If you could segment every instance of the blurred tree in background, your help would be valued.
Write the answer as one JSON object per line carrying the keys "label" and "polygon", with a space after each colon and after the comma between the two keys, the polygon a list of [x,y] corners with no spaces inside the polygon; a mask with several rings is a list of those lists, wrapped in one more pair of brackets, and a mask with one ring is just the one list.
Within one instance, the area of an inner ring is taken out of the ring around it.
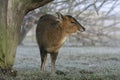
{"label": "blurred tree in background", "polygon": [[[46,13],[54,14],[59,11],[64,14],[69,14],[73,16],[77,19],[78,19],[80,23],[86,27],[86,31],[83,33],[79,33],[77,34],[79,35],[70,37],[70,39],[66,42],[74,43],[72,42],[76,42],[75,46],[78,42],[83,46],[88,46],[93,45],[91,46],[102,45],[107,45],[107,44],[111,45],[111,41],[117,40],[118,37],[117,37],[116,33],[119,32],[120,28],[120,14],[116,14],[120,11],[119,7],[120,1],[118,0],[54,0],[54,1],[46,6],[37,9],[27,14],[26,17],[30,17],[35,20],[36,23],[39,18],[39,17]],[[21,43],[28,31],[33,27],[34,23],[33,21],[33,25],[30,26],[32,27],[28,27],[28,25],[24,24],[22,25],[21,34],[22,34],[21,37],[20,43]],[[28,23],[30,19],[26,19],[25,17],[25,22],[22,23],[30,24]],[[33,16],[30,16],[31,15]]]}

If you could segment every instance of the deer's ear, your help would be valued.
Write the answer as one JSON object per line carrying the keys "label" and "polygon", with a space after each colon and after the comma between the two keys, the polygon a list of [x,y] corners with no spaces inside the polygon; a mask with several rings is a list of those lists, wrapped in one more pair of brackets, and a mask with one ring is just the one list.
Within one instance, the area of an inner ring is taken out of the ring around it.
{"label": "deer's ear", "polygon": [[64,17],[60,12],[56,12],[56,13],[58,16],[58,20],[60,20],[60,21],[64,19]]}

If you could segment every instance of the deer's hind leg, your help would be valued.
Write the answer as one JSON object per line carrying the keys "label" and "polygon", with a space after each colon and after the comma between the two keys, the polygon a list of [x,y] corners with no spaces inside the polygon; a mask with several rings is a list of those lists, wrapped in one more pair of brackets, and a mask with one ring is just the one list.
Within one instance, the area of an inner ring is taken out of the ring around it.
{"label": "deer's hind leg", "polygon": [[50,53],[51,61],[51,75],[54,75],[55,73],[55,64],[58,54],[58,52],[52,52],[54,53]]}
{"label": "deer's hind leg", "polygon": [[44,50],[44,48],[40,48],[40,52],[41,60],[41,71],[44,72],[45,70],[45,66],[47,55],[47,51]]}

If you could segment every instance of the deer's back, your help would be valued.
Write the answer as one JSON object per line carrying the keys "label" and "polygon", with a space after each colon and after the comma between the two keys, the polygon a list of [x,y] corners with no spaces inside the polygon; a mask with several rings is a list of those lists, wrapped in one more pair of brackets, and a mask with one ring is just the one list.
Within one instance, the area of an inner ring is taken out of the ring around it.
{"label": "deer's back", "polygon": [[47,15],[42,16],[39,21],[36,31],[36,35],[37,41],[39,45],[39,46],[43,46],[50,49],[51,48],[55,49],[59,48],[62,44],[62,42],[61,42],[64,37],[61,31],[63,31],[57,26],[59,26],[58,22],[55,20],[58,19],[54,16],[50,15],[47,14]]}

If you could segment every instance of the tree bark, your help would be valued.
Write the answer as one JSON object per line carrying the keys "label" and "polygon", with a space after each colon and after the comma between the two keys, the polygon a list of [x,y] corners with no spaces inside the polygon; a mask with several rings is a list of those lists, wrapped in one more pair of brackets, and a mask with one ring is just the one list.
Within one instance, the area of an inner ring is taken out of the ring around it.
{"label": "tree bark", "polygon": [[16,51],[17,45],[18,45],[20,30],[20,26],[22,21],[25,14],[34,9],[42,6],[54,0],[0,0],[0,68],[4,69],[8,69],[8,68],[12,69],[12,65],[13,67]]}

